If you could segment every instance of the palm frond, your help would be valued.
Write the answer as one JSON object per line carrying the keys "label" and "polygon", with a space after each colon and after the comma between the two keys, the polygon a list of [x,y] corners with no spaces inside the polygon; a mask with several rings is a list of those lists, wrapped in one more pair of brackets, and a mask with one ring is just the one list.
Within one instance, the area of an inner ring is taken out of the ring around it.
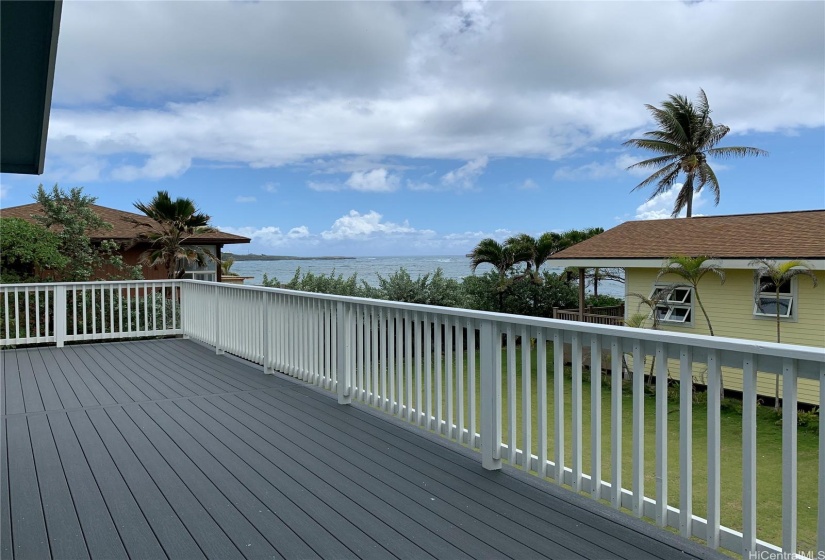
{"label": "palm frond", "polygon": [[767,151],[752,147],[746,147],[736,146],[734,147],[724,147],[712,148],[705,151],[708,156],[722,158],[743,157],[752,156],[756,157],[761,156],[766,156],[770,155]]}

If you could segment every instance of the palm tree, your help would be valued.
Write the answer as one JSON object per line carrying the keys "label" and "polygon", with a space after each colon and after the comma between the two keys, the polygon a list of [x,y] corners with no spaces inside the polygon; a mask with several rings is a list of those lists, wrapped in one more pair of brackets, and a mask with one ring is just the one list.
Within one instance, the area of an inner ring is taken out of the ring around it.
{"label": "palm tree", "polygon": [[554,232],[546,232],[537,238],[531,236],[527,234],[520,234],[505,240],[505,246],[512,247],[516,262],[523,262],[527,265],[524,277],[528,277],[536,284],[542,284],[542,279],[538,271],[546,262],[548,258],[562,248],[563,236]]}
{"label": "palm tree", "polygon": [[148,242],[151,246],[140,256],[140,262],[149,266],[162,265],[167,269],[169,279],[182,277],[185,272],[185,265],[194,263],[201,267],[209,261],[217,261],[216,257],[208,251],[196,245],[186,244],[186,240],[195,235],[216,230],[208,226],[209,216],[198,211],[193,201],[187,198],[171,199],[167,191],[159,191],[148,204],[137,201],[134,206],[155,223],[149,224],[135,221],[136,225],[151,225],[152,231],[139,234],[137,242]]}
{"label": "palm tree", "polygon": [[[774,307],[776,322],[776,343],[781,342],[781,316],[780,291],[784,285],[789,284],[794,277],[804,275],[810,277],[815,288],[817,284],[817,279],[811,267],[805,260],[792,260],[778,264],[775,260],[762,258],[751,261],[750,265],[758,267],[754,270],[754,277],[758,286],[755,293],[755,303],[764,312],[764,305],[759,293],[773,291],[775,295]],[[777,375],[775,390],[775,408],[779,410],[779,375]]]}
{"label": "palm tree", "polygon": [[[661,319],[657,311],[657,307],[664,303],[673,291],[672,287],[670,288],[658,289],[649,297],[639,293],[634,292],[626,294],[630,297],[635,297],[640,300],[637,308],[637,312],[626,320],[625,323],[628,327],[635,328],[644,328],[648,318],[652,317],[652,330],[660,330]],[[653,355],[647,384],[652,385],[653,375],[656,356]],[[645,312],[640,311],[644,305],[648,310]]]}
{"label": "palm tree", "polygon": [[468,256],[471,260],[471,272],[475,273],[478,266],[482,264],[490,264],[497,270],[499,277],[499,282],[497,287],[499,300],[499,311],[503,311],[503,305],[504,293],[509,286],[511,281],[507,277],[508,272],[513,268],[516,263],[522,260],[521,255],[516,253],[519,249],[513,244],[502,244],[491,238],[482,239]]}
{"label": "palm tree", "polygon": [[644,138],[627,140],[623,145],[646,149],[662,155],[636,163],[627,168],[657,169],[654,173],[637,185],[633,191],[655,183],[656,187],[650,199],[670,190],[681,173],[685,175],[684,181],[676,199],[672,216],[676,217],[683,208],[687,208],[686,217],[692,217],[693,192],[700,192],[707,184],[713,193],[716,206],[720,199],[720,187],[715,173],[707,161],[709,157],[728,157],[767,156],[767,151],[751,147],[715,147],[731,131],[727,126],[714,124],[705,92],[700,89],[696,105],[681,95],[670,95],[668,101],[664,101],[661,108],[646,105],[659,127],[657,130],[645,132]]}
{"label": "palm tree", "polygon": [[[710,335],[715,336],[708,314],[701,301],[698,288],[699,283],[704,276],[709,273],[716,274],[724,285],[726,277],[724,270],[717,264],[710,263],[711,257],[705,256],[694,257],[680,256],[675,256],[666,260],[657,276],[657,280],[668,274],[674,274],[687,281],[693,289],[693,295],[706,320]],[[724,382],[720,371],[720,396],[724,399]]]}

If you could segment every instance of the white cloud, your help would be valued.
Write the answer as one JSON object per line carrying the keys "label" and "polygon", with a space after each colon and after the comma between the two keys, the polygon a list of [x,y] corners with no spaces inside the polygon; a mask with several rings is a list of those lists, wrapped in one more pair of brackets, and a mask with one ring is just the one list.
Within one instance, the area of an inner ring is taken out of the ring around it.
{"label": "white cloud", "polygon": [[321,237],[326,240],[361,240],[368,239],[377,235],[387,235],[400,236],[414,234],[430,234],[432,230],[417,230],[409,225],[406,221],[401,224],[383,221],[383,216],[375,211],[362,214],[355,210],[351,210],[348,214],[337,219],[332,225],[330,229],[321,233]]}
{"label": "white cloud", "polygon": [[386,169],[381,168],[365,172],[359,171],[353,172],[345,184],[353,190],[364,192],[391,192],[397,189],[399,184],[399,177],[389,174]]}
{"label": "white cloud", "polygon": [[263,185],[262,185],[261,189],[267,192],[274,193],[278,192],[278,188],[279,184],[276,182],[268,182]]}
{"label": "white cloud", "polygon": [[[646,220],[665,219],[670,218],[672,213],[678,192],[682,188],[682,184],[676,183],[671,189],[649,200],[637,207],[636,212],[635,219],[640,220]],[[704,191],[694,192],[693,201],[694,216],[701,216],[694,211],[705,204]],[[679,216],[682,217],[686,214],[684,208]]]}
{"label": "white cloud", "polygon": [[447,173],[441,177],[442,184],[446,186],[465,189],[469,189],[474,186],[476,181],[483,173],[488,163],[488,158],[484,156],[469,161],[461,167]]}
{"label": "white cloud", "polygon": [[601,162],[595,161],[576,167],[563,166],[559,168],[554,172],[553,179],[559,181],[584,181],[605,179],[623,176],[627,174],[643,177],[648,175],[653,171],[634,169],[629,171],[627,168],[641,160],[627,154],[621,154],[612,160]]}
{"label": "white cloud", "polygon": [[257,201],[257,198],[254,196],[237,196],[234,200],[238,203],[253,203]]}
{"label": "white cloud", "polygon": [[307,187],[312,190],[322,192],[341,191],[344,187],[339,183],[327,182],[307,181]]}
{"label": "white cloud", "polygon": [[529,178],[527,178],[518,188],[522,190],[534,190],[538,189],[538,185],[533,179]]}
{"label": "white cloud", "polygon": [[[201,2],[70,2],[64,6],[49,142],[50,160],[68,174],[81,164],[71,158],[90,153],[107,160],[106,168],[82,172],[93,179],[130,181],[180,176],[195,160],[206,165],[246,165],[258,168],[348,158],[350,164],[333,172],[365,174],[392,167],[385,160],[394,156],[482,161],[488,157],[534,157],[560,159],[603,140],[619,142],[633,132],[651,127],[644,103],[659,104],[670,91],[693,95],[701,86],[707,91],[716,119],[735,131],[784,131],[825,125],[825,35],[822,24],[825,8],[821,2],[525,2],[399,3]],[[651,52],[646,43],[650,29],[667,28],[674,21],[703,21],[690,43],[667,41]],[[458,170],[444,176],[450,187],[472,184],[476,176],[457,176]],[[597,175],[613,171],[593,165],[567,171]],[[145,164],[120,164],[126,157],[143,159]],[[243,42],[227,29],[242,30]],[[717,37],[729,39],[720,47]]]}
{"label": "white cloud", "polygon": [[290,229],[286,237],[293,239],[301,239],[310,237],[309,229],[305,226],[301,226]]}

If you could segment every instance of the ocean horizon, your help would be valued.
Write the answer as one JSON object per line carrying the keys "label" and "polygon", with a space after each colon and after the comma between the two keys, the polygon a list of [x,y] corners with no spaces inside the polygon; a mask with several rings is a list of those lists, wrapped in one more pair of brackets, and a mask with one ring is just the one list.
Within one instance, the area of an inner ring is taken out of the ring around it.
{"label": "ocean horizon", "polygon": [[[472,274],[470,267],[470,259],[464,255],[442,255],[438,256],[370,257],[343,258],[339,259],[321,258],[315,259],[307,258],[271,261],[236,261],[232,266],[231,270],[242,276],[252,277],[245,283],[259,286],[263,281],[263,274],[282,283],[290,282],[299,267],[302,274],[309,272],[316,274],[340,274],[347,278],[356,273],[359,281],[363,280],[372,286],[378,286],[378,275],[386,277],[396,272],[403,266],[414,280],[425,274],[433,274],[440,267],[445,278],[460,280]],[[599,293],[624,298],[624,284],[614,281],[604,280],[599,283]],[[484,264],[478,267],[476,274],[481,275],[493,269],[492,265]],[[564,272],[562,267],[542,267],[542,270],[557,273]]]}

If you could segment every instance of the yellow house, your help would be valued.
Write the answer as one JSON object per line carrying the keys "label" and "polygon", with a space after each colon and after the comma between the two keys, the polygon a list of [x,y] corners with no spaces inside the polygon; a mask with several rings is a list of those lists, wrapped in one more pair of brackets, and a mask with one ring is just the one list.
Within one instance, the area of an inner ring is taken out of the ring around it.
{"label": "yellow house", "polygon": [[[803,275],[780,287],[781,343],[825,347],[825,210],[638,221],[627,222],[556,254],[548,261],[555,266],[586,268],[623,268],[625,273],[626,320],[640,312],[650,312],[634,293],[649,297],[662,288],[671,292],[656,308],[660,329],[697,334],[710,334],[707,322],[697,302],[697,294],[683,279],[673,274],[658,276],[665,260],[672,256],[708,256],[726,272],[724,285],[716,274],[706,274],[698,285],[698,294],[717,336],[776,342],[775,292],[771,290],[771,299],[763,305],[757,304],[761,282],[755,275],[754,259],[765,258],[779,262],[795,259],[805,260],[812,268],[819,284],[815,288],[810,277]],[[799,380],[799,402],[819,403],[819,386],[815,380]],[[771,399],[775,394],[775,376],[759,375],[758,393]],[[724,371],[725,388],[741,391],[741,377]],[[695,376],[700,383],[703,371],[695,371]],[[646,326],[653,324],[651,312]]]}

